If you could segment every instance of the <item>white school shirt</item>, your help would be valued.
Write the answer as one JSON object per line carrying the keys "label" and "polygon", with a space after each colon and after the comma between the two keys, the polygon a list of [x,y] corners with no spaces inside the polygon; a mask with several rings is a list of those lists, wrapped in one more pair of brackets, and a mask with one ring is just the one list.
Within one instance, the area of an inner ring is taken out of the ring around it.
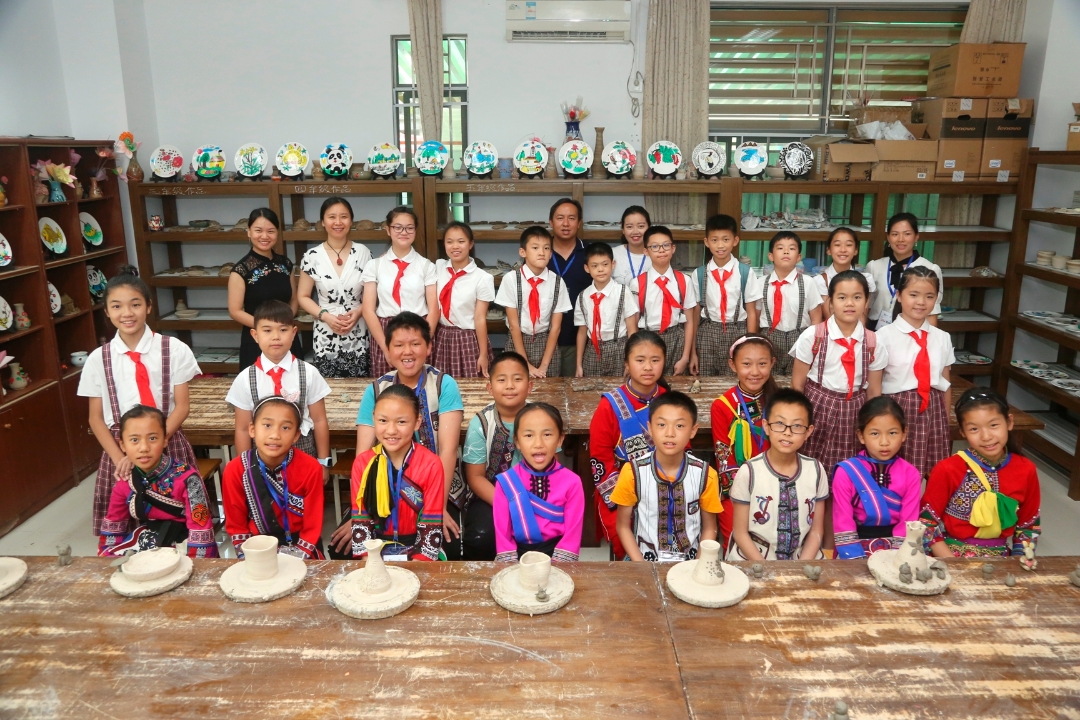
{"label": "white school shirt", "polygon": [[[738,259],[732,256],[726,265],[720,268],[715,264],[715,259],[710,259],[705,270],[705,296],[701,304],[703,317],[714,322],[739,322],[747,319],[745,304],[747,299],[742,293],[742,279]],[[720,304],[720,287],[711,273],[719,269],[721,278],[729,269],[731,273],[725,284],[727,295],[727,308],[726,318],[719,318]],[[746,286],[747,296],[755,283],[754,274],[750,269]],[[697,280],[696,273],[692,276]]]}
{"label": "white school shirt", "polygon": [[[109,343],[92,351],[83,367],[77,391],[78,396],[102,398],[103,413],[106,426],[111,427],[121,419],[112,415],[102,356],[103,351],[110,352],[118,406],[121,414],[140,403],[134,360],[126,355],[128,348],[117,333]],[[151,390],[157,407],[162,408],[162,360],[161,349],[162,335],[153,333],[147,325],[135,351],[142,353],[141,360],[148,372]],[[172,387],[186,383],[202,372],[190,348],[177,338],[170,338],[170,362]],[[170,387],[170,415],[175,409],[175,395]]]}
{"label": "white school shirt", "polygon": [[611,279],[628,287],[636,297],[637,291],[637,275],[652,269],[652,263],[647,254],[637,255],[630,253],[628,245],[624,245],[613,248],[614,260],[614,267]]}
{"label": "white school shirt", "polygon": [[[518,283],[522,283],[522,302],[519,317],[519,325],[523,335],[535,335],[549,331],[553,313],[565,313],[573,309],[565,282],[560,279],[558,297],[554,298],[555,290],[555,283],[557,276],[546,268],[539,275],[535,273],[524,263],[519,270],[504,275],[495,299],[496,303],[504,308],[517,309],[517,291]],[[543,281],[537,287],[539,295],[539,317],[534,327],[532,322],[528,303],[532,287],[527,279],[538,277]],[[508,318],[506,324],[510,327]]]}
{"label": "white school shirt", "polygon": [[[888,256],[867,262],[866,271],[870,273],[876,287],[871,287],[872,293],[871,304],[869,312],[869,320],[881,322],[884,314],[884,322],[891,322],[891,318],[895,296],[888,282],[890,262]],[[924,266],[933,270],[938,277],[939,285],[938,297],[931,315],[940,315],[944,284],[943,277],[940,267],[921,256],[911,262],[909,266]]]}
{"label": "white school shirt", "polygon": [[[829,286],[832,280],[838,273],[835,265],[830,264],[823,273],[814,276],[814,280],[819,293],[823,298],[829,296]],[[871,294],[876,291],[876,283],[874,278],[868,269],[856,270],[861,273],[867,281],[868,285],[868,289]],[[872,300],[872,296],[867,298],[868,303]]]}
{"label": "white school shirt", "polygon": [[[826,325],[827,346],[820,347],[816,357],[812,353],[817,328],[812,326],[803,331],[790,351],[791,356],[811,366],[806,379],[817,382],[819,366],[824,356],[825,362],[822,384],[824,388],[836,392],[848,392],[848,380],[841,359],[847,348],[835,341],[845,338],[834,317],[830,317]],[[855,357],[854,391],[867,388],[868,378],[862,364],[865,336],[864,325],[860,321],[850,337],[856,340]],[[883,370],[888,362],[888,350],[878,342],[870,366],[871,371]]]}
{"label": "white school shirt", "polygon": [[397,258],[391,250],[367,264],[362,275],[362,283],[375,282],[377,286],[377,294],[378,302],[376,312],[377,317],[394,317],[405,311],[412,312],[424,317],[429,313],[426,297],[426,286],[436,285],[435,265],[412,249],[402,260],[409,264],[401,279],[400,290],[401,306],[393,300],[393,286],[398,273],[398,266],[392,261]]}
{"label": "white school shirt", "polygon": [[[638,313],[637,301],[626,286],[611,280],[603,290],[597,290],[593,282],[579,294],[574,313],[574,325],[586,327],[589,338],[596,342],[592,335],[593,311],[594,305],[592,294],[599,293],[603,296],[600,303],[601,342],[623,337],[627,335],[626,319]],[[623,311],[621,316],[616,316],[621,295],[623,299]],[[618,336],[614,333],[618,325]]]}
{"label": "white school shirt", "polygon": [[[282,397],[295,403],[299,401],[299,377],[295,357],[290,351],[277,366],[263,353],[258,360],[262,368],[255,366],[256,380],[256,389],[260,399],[273,394],[274,383],[267,373],[280,365],[286,371],[281,375]],[[301,434],[307,435],[312,431],[313,424],[308,407],[329,395],[332,390],[312,363],[305,363],[306,377],[306,406],[302,408]],[[250,389],[248,370],[244,370],[237,375],[226,397],[226,402],[241,410],[254,411],[254,403]]]}
{"label": "white school shirt", "polygon": [[[466,329],[475,330],[475,306],[477,301],[491,302],[495,300],[494,278],[487,272],[477,267],[474,261],[470,260],[464,268],[465,274],[456,279],[452,288],[450,302],[449,321],[445,315],[445,310],[440,303],[439,325],[450,326]],[[449,259],[440,259],[435,262],[437,283],[437,297],[441,299],[441,293],[450,280],[453,269]]]}
{"label": "white school shirt", "polygon": [[[797,329],[801,325],[805,327],[811,324],[809,312],[823,303],[812,277],[804,276],[803,281],[806,296],[801,323],[797,315],[799,306],[799,296],[798,269],[793,269],[786,277],[787,284],[782,287],[783,307],[776,330],[785,332]],[[774,270],[766,278],[755,283],[752,291],[748,281],[747,302],[756,301],[759,312],[759,323],[763,331],[769,329],[766,324],[764,305],[768,301],[770,312],[775,320],[774,308],[772,307],[774,287],[771,283],[780,280]]]}
{"label": "white school shirt", "polygon": [[[878,348],[886,348],[888,353],[888,362],[884,370],[882,380],[882,394],[894,394],[918,388],[918,382],[913,370],[919,347],[909,333],[915,330],[901,315],[893,322],[876,331]],[[924,320],[921,330],[927,330],[927,348],[930,361],[930,373],[931,387],[943,391],[948,391],[951,383],[943,377],[942,372],[944,368],[955,363],[955,359],[950,335]]]}
{"label": "white school shirt", "polygon": [[[640,312],[643,307],[644,325],[639,322],[639,328],[660,332],[663,303],[663,296],[657,281],[661,277],[668,278],[667,289],[681,305],[680,309],[672,309],[670,328],[686,322],[686,311],[696,307],[698,303],[696,278],[669,267],[662,275],[652,268],[647,271],[645,298],[638,298]],[[685,284],[685,297],[680,298],[680,293],[676,273],[683,276]],[[638,285],[636,279],[633,284]]]}

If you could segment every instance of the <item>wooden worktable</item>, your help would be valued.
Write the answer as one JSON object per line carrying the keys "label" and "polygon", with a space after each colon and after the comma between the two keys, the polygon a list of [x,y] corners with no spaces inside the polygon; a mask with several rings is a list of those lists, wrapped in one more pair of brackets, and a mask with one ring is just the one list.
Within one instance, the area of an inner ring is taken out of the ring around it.
{"label": "wooden worktable", "polygon": [[[82,557],[63,569],[50,558],[27,558],[31,574],[25,585],[0,603],[0,717],[142,717],[601,718],[828,718],[838,698],[850,704],[853,718],[1073,718],[1080,707],[1080,590],[1065,580],[1077,558],[1042,558],[1037,572],[1022,574],[1015,559],[993,561],[998,569],[989,581],[980,572],[982,561],[948,561],[955,580],[944,596],[908,597],[877,587],[862,561],[823,561],[820,581],[808,581],[797,562],[770,562],[742,604],[710,611],[680,603],[662,586],[667,567],[633,563],[580,563],[561,566],[573,575],[577,589],[569,605],[554,614],[532,618],[511,614],[492,603],[488,580],[501,567],[491,563],[409,563],[423,583],[417,604],[396,618],[364,622],[339,614],[324,597],[330,581],[359,566],[357,562],[311,562],[303,588],[290,597],[264,605],[233,604],[216,585],[229,560],[196,560],[195,576],[174,592],[148,599],[122,599],[110,590],[108,560]],[[1017,588],[1003,586],[1006,568],[1017,573]]]}

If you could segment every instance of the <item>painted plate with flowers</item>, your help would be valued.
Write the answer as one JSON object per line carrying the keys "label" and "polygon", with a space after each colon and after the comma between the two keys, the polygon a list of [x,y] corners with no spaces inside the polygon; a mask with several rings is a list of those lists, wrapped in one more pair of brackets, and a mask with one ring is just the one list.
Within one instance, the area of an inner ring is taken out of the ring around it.
{"label": "painted plate with flowers", "polygon": [[51,312],[55,315],[61,311],[62,307],[62,303],[60,294],[55,286],[50,282],[48,282],[48,294]]}
{"label": "painted plate with flowers", "polygon": [[184,159],[182,154],[179,149],[174,146],[168,145],[162,145],[155,149],[150,158],[150,166],[153,173],[162,178],[169,178],[174,176],[182,171],[184,166]]}
{"label": "painted plate with flowers", "polygon": [[476,175],[481,175],[492,171],[496,167],[498,159],[497,149],[492,143],[484,141],[478,141],[472,143],[463,153],[463,163],[466,169]]}
{"label": "painted plate with flowers", "polygon": [[353,161],[353,156],[349,147],[343,143],[332,143],[325,146],[320,155],[319,162],[326,175],[334,177],[340,177],[347,174]]}
{"label": "painted plate with flowers", "polygon": [[0,296],[0,331],[5,331],[11,328],[13,324],[14,318],[11,308],[5,299]]}
{"label": "painted plate with flowers", "polygon": [[302,144],[294,142],[290,142],[281,146],[276,155],[276,166],[283,175],[291,177],[301,175],[307,167],[309,163],[308,153],[306,149]]}
{"label": "painted plate with flowers", "polygon": [[0,267],[6,266],[12,263],[13,257],[11,247],[8,241],[1,232],[0,234]]}
{"label": "painted plate with flowers", "polygon": [[374,174],[382,176],[391,176],[395,174],[398,167],[401,163],[401,157],[400,150],[397,146],[387,143],[383,143],[372,147],[367,156],[367,166]]}
{"label": "painted plate with flowers", "polygon": [[675,143],[663,139],[652,144],[645,155],[649,167],[658,175],[669,175],[675,173],[683,163],[683,158],[680,150]]}
{"label": "painted plate with flowers", "polygon": [[519,146],[513,157],[513,166],[525,175],[535,175],[541,173],[548,161],[548,150],[540,140],[527,140]]}
{"label": "painted plate with flowers", "polygon": [[191,162],[192,168],[198,177],[211,178],[219,176],[226,166],[226,159],[221,147],[214,145],[200,146],[195,150]]}
{"label": "painted plate with flowers", "polygon": [[268,163],[268,155],[264,147],[257,143],[245,143],[237,150],[234,159],[234,165],[238,173],[245,177],[256,177],[262,174]]}
{"label": "painted plate with flowers", "polygon": [[51,218],[47,217],[43,217],[38,221],[39,231],[39,235],[44,245],[52,252],[58,254],[65,252],[67,248],[67,241],[63,230],[59,224]]}
{"label": "painted plate with flowers", "polygon": [[414,165],[422,174],[431,175],[437,174],[445,168],[449,159],[449,152],[445,145],[438,141],[428,140],[419,146],[414,157]]}
{"label": "painted plate with flowers", "polygon": [[636,152],[632,145],[622,140],[614,140],[606,145],[603,149],[601,160],[607,171],[615,175],[621,175],[632,171],[637,162]]}
{"label": "painted plate with flowers", "polygon": [[565,143],[560,149],[558,155],[559,165],[567,175],[586,175],[592,163],[592,151],[588,144],[582,140],[575,139]]}

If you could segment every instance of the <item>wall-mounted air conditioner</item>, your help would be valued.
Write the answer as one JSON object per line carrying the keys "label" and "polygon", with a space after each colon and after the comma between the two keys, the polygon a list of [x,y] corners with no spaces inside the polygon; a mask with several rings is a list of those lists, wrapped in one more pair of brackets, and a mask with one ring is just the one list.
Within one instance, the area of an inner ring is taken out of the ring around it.
{"label": "wall-mounted air conditioner", "polygon": [[613,42],[628,43],[631,38],[631,0],[506,0],[506,41],[511,42],[591,42],[596,43]]}

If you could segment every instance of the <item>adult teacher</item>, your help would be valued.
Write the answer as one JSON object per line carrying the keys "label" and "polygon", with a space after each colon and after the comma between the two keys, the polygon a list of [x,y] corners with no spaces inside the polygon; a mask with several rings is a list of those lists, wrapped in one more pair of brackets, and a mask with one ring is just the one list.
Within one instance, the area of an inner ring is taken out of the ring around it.
{"label": "adult teacher", "polygon": [[[572,305],[576,306],[577,298],[593,281],[585,269],[585,243],[578,237],[583,223],[582,205],[575,200],[570,198],[560,198],[552,206],[548,214],[553,236],[553,250],[548,268],[559,275],[566,286]],[[576,343],[578,328],[574,326],[573,311],[564,313],[557,346],[562,377],[574,377],[576,370]]]}
{"label": "adult teacher", "polygon": [[[367,377],[370,371],[369,336],[367,326],[361,316],[363,289],[361,278],[364,268],[373,258],[367,247],[348,238],[353,219],[351,204],[341,196],[330,196],[321,205],[320,217],[327,236],[324,242],[306,252],[302,259],[298,291],[300,307],[314,317],[314,366],[325,377]],[[317,290],[318,303],[312,297],[313,290]]]}
{"label": "adult teacher", "polygon": [[[261,352],[253,335],[255,310],[265,301],[278,300],[289,304],[295,314],[297,310],[297,278],[293,276],[293,263],[289,258],[274,251],[280,237],[280,220],[273,210],[263,207],[252,211],[248,218],[247,234],[251,244],[250,250],[233,268],[229,276],[227,305],[230,317],[242,325],[239,359],[239,372],[243,371],[255,363]],[[294,339],[291,351],[297,357],[303,356],[299,334]]]}

